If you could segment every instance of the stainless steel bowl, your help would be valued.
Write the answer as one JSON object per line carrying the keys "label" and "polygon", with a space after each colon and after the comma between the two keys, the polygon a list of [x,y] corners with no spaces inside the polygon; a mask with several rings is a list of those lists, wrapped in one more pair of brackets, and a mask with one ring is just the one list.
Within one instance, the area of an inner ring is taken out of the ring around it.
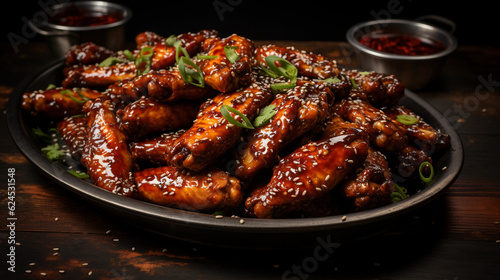
{"label": "stainless steel bowl", "polygon": [[[457,48],[457,42],[452,33],[441,28],[423,22],[399,19],[389,19],[387,20],[375,20],[357,24],[348,29],[346,36],[348,42],[354,49],[359,61],[361,70],[381,72],[379,73],[394,74],[408,88],[412,90],[417,90],[421,89],[434,79],[438,77],[447,58]],[[412,36],[436,41],[442,43],[446,48],[442,51],[434,54],[413,56],[399,55],[378,51],[370,48],[360,43],[360,38],[365,35],[379,35],[381,34],[398,34]],[[449,20],[445,22],[449,26]]]}
{"label": "stainless steel bowl", "polygon": [[125,40],[125,24],[132,16],[132,11],[128,8],[119,4],[102,1],[82,1],[80,2],[68,2],[55,5],[50,8],[49,16],[55,16],[70,9],[77,9],[82,12],[104,15],[114,15],[119,17],[119,20],[108,24],[89,26],[69,26],[52,23],[50,20],[42,26],[36,24],[32,21],[29,22],[31,28],[46,37],[50,49],[53,55],[57,57],[63,57],[73,44],[85,42],[93,42],[99,45],[104,46],[112,50],[119,50],[123,47]]}

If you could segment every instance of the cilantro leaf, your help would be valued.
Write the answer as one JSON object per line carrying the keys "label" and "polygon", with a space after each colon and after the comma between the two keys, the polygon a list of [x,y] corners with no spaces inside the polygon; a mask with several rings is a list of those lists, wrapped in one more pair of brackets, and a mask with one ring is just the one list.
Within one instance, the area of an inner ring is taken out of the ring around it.
{"label": "cilantro leaf", "polygon": [[63,159],[64,153],[64,152],[60,150],[59,146],[56,142],[55,144],[49,145],[41,149],[41,150],[46,157],[50,160],[55,161],[60,161]]}

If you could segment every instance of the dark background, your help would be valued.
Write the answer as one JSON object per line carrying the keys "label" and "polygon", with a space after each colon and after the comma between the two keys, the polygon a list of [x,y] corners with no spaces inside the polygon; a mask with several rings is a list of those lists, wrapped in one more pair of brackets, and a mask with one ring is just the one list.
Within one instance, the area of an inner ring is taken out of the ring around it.
{"label": "dark background", "polygon": [[[345,34],[348,28],[356,23],[381,18],[394,18],[415,19],[424,15],[435,14],[448,18],[456,23],[456,30],[454,34],[460,45],[475,44],[499,45],[497,20],[498,10],[486,1],[474,1],[445,3],[440,1],[418,0],[351,1],[323,1],[311,0],[294,2],[290,1],[255,1],[247,0],[169,1],[129,0],[127,1],[111,1],[126,5],[133,10],[133,18],[127,25],[127,40],[133,42],[136,34],[143,31],[150,30],[166,36],[191,31],[195,32],[201,29],[217,29],[221,37],[236,33],[254,40],[300,40],[345,41]],[[35,0],[31,1],[11,1],[11,9],[4,6],[1,18],[1,34],[2,42],[9,43],[7,34],[11,33],[22,35],[23,17],[30,18],[42,8],[38,2],[47,3],[57,3],[58,0]],[[29,42],[43,40],[40,36],[34,36]]]}

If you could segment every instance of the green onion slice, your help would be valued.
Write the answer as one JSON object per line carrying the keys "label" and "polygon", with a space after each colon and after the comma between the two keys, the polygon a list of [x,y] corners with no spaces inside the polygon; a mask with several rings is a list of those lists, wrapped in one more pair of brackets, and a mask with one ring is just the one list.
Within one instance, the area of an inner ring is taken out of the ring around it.
{"label": "green onion slice", "polygon": [[271,104],[265,107],[261,110],[260,109],[259,115],[255,118],[253,123],[254,127],[258,127],[262,126],[266,124],[276,115],[277,111],[275,110],[276,106]]}
{"label": "green onion slice", "polygon": [[187,51],[184,47],[181,46],[181,42],[179,41],[178,40],[175,44],[176,48],[175,54],[176,62],[179,63],[180,57],[180,53],[182,53],[184,57],[188,58],[189,59],[190,57]]}
{"label": "green onion slice", "polygon": [[136,59],[133,54],[132,52],[127,49],[123,51],[123,53],[127,58],[128,60],[133,61]]}
{"label": "green onion slice", "polygon": [[174,45],[178,40],[177,41],[177,36],[173,35],[170,35],[169,37],[165,39],[165,41],[166,45],[170,46],[174,46]]}
{"label": "green onion slice", "polygon": [[349,78],[351,82],[353,88],[355,89],[359,89],[358,85],[357,84],[353,78]]}
{"label": "green onion slice", "polygon": [[[255,128],[247,117],[236,109],[230,106],[226,105],[222,105],[220,111],[223,117],[230,123],[239,127],[241,127],[249,129],[253,129]],[[239,122],[229,113],[231,112],[241,117],[242,121],[243,122]]]}
{"label": "green onion slice", "polygon": [[235,63],[238,60],[239,56],[236,52],[236,48],[237,49],[240,47],[238,46],[224,46],[224,51],[226,55],[226,56],[231,63]]}
{"label": "green onion slice", "polygon": [[205,87],[205,83],[203,73],[199,67],[192,61],[188,58],[184,56],[180,58],[178,65],[179,70],[183,80],[193,85],[203,88]]}
{"label": "green onion slice", "polygon": [[219,57],[218,55],[207,55],[197,54],[197,58],[200,59],[215,59]]}
{"label": "green onion slice", "polygon": [[[424,162],[423,161],[419,167],[419,172],[420,178],[425,184],[429,184],[432,180],[434,176],[434,169],[431,163],[427,161]],[[429,177],[425,177],[424,173],[423,175],[423,170],[427,165],[430,170],[430,174]]]}
{"label": "green onion slice", "polygon": [[397,202],[405,199],[408,198],[407,191],[404,187],[400,187],[400,186],[394,183],[394,191],[391,193],[391,197],[393,202]]}
{"label": "green onion slice", "polygon": [[398,115],[397,117],[397,121],[404,125],[410,125],[417,124],[419,120],[417,119],[419,118],[409,115]]}
{"label": "green onion slice", "polygon": [[146,74],[150,71],[151,59],[153,55],[153,49],[150,47],[145,47],[141,49],[139,56],[135,59],[135,63],[137,70],[137,75],[141,75]]}
{"label": "green onion slice", "polygon": [[46,89],[47,90],[53,89],[58,87],[57,86],[53,84],[49,84]]}
{"label": "green onion slice", "polygon": [[87,173],[83,172],[79,172],[74,170],[68,170],[69,173],[76,177],[81,179],[85,179],[90,177]]}
{"label": "green onion slice", "polygon": [[101,62],[100,62],[98,66],[101,67],[109,67],[119,63],[123,63],[123,60],[120,59],[116,57],[109,57],[107,58]]}
{"label": "green onion slice", "polygon": [[[278,75],[283,76],[287,78],[291,81],[295,81],[297,77],[298,71],[296,67],[291,63],[289,61],[274,55],[270,55],[265,58],[266,63],[270,69],[272,71]],[[276,66],[276,62],[278,62],[280,66]]]}
{"label": "green onion slice", "polygon": [[[72,91],[68,89],[64,89],[66,90],[61,90],[60,93],[63,96],[67,95],[68,96],[76,102],[80,104],[86,103],[85,102],[85,100],[82,100],[78,99],[74,96]],[[84,97],[83,96],[81,93],[78,93],[79,95],[88,100],[88,98]]]}
{"label": "green onion slice", "polygon": [[338,83],[342,81],[337,77],[332,77],[334,78],[329,77],[329,78],[323,80],[323,82],[328,83]]}
{"label": "green onion slice", "polygon": [[296,84],[295,82],[291,82],[289,83],[275,83],[270,85],[271,89],[275,92],[281,92],[281,91],[289,89],[294,87]]}

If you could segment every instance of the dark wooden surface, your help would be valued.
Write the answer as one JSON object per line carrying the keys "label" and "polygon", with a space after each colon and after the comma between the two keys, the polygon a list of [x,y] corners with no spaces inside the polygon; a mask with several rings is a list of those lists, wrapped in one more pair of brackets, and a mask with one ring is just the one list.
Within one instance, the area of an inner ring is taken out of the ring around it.
{"label": "dark wooden surface", "polygon": [[[10,138],[5,118],[5,111],[9,95],[22,79],[51,60],[45,44],[35,42],[24,46],[19,54],[13,54],[8,45],[3,45],[0,54],[0,108],[2,112],[0,119],[1,134],[0,141],[0,221],[5,225],[0,228],[0,279],[278,279],[500,279],[500,139],[500,67],[500,48],[485,46],[460,46],[448,61],[439,80],[417,93],[436,108],[445,114],[457,130],[465,147],[465,162],[460,176],[444,195],[426,206],[394,222],[385,234],[358,241],[341,244],[320,260],[315,254],[317,247],[301,249],[255,251],[238,249],[226,249],[188,243],[151,234],[125,224],[96,208],[71,192],[50,181],[25,159]],[[15,168],[16,189],[15,272],[7,271],[9,257],[7,209],[8,205],[7,190],[8,168]],[[347,66],[357,67],[357,60],[345,47],[345,43],[333,42],[283,42],[307,50],[322,53]]]}

